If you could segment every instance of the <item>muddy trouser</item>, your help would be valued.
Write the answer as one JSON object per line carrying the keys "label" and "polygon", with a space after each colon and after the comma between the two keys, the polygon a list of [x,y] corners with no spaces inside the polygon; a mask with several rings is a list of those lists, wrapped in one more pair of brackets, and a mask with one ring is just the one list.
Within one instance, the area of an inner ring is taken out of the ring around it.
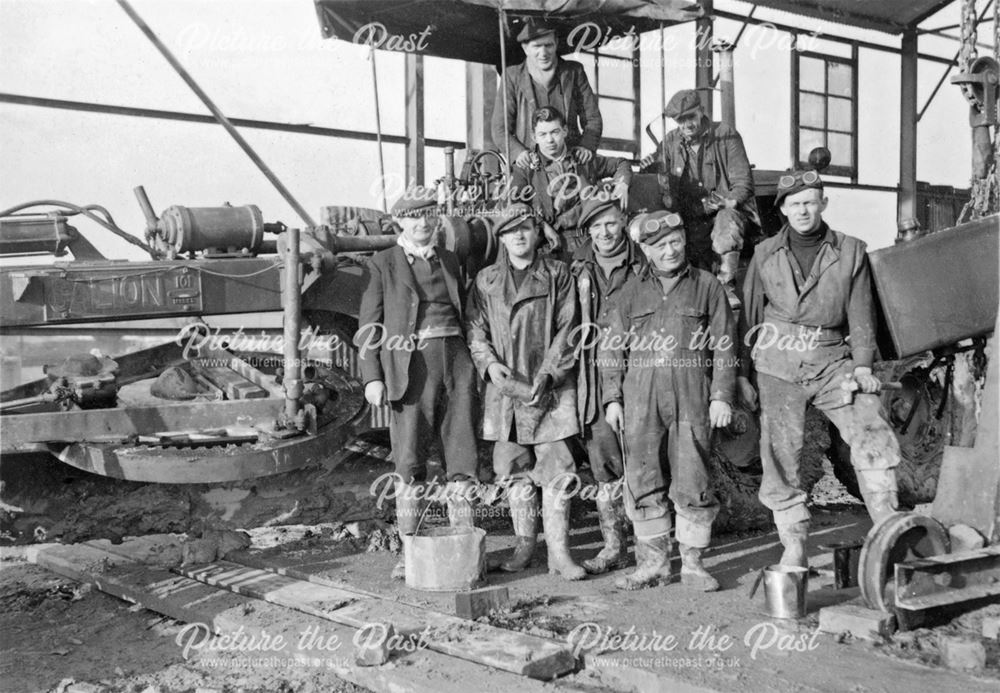
{"label": "muddy trouser", "polygon": [[512,441],[498,441],[494,444],[493,457],[493,467],[498,483],[508,484],[521,479],[526,479],[539,486],[545,486],[560,478],[568,478],[575,470],[575,462],[565,439],[553,442],[529,444],[522,444]]}
{"label": "muddy trouser", "polygon": [[[602,406],[598,406],[598,410],[594,421],[590,424],[585,426],[583,436],[591,468],[594,478],[599,484],[616,482],[623,477],[624,469],[623,461],[618,437],[616,433],[606,422]],[[596,401],[601,403],[601,391],[599,378],[594,384]]]}
{"label": "muddy trouser", "polygon": [[[671,530],[668,500],[673,502],[677,516],[676,538],[679,543],[698,548],[708,547],[711,537],[711,527],[720,507],[712,491],[706,465],[710,447],[710,432],[707,400],[702,407],[690,407],[690,402],[683,405],[694,415],[703,417],[700,421],[680,420],[677,411],[678,400],[668,379],[659,379],[651,372],[640,379],[639,387],[626,387],[624,408],[626,453],[625,472],[625,509],[634,526],[636,536],[644,538],[662,536]],[[692,392],[692,400],[705,399]]]}
{"label": "muddy trouser", "polygon": [[715,215],[708,217],[703,216],[692,220],[685,220],[688,226],[687,237],[687,255],[692,266],[712,272],[716,257],[732,251],[740,251],[743,246],[745,229],[748,223],[748,217],[739,210],[726,208],[718,211]]}
{"label": "muddy trouser", "polygon": [[875,491],[895,491],[895,476],[892,470],[900,461],[900,452],[897,439],[882,415],[879,396],[872,394],[856,394],[852,403],[846,403],[842,382],[853,373],[854,363],[845,359],[834,362],[821,371],[817,377],[798,383],[759,373],[758,386],[761,410],[761,449],[763,476],[759,497],[762,503],[773,512],[776,526],[782,527],[808,520],[810,516],[806,506],[808,495],[800,486],[800,458],[803,448],[806,407],[810,403],[822,412],[838,429],[845,442],[851,447],[851,457],[861,488]]}
{"label": "muddy trouser", "polygon": [[476,388],[476,372],[464,338],[455,336],[422,341],[422,348],[414,350],[411,356],[408,387],[402,399],[391,402],[390,437],[396,470],[404,482],[424,481],[426,477],[426,463],[431,442],[436,439],[441,441],[447,480],[466,478],[475,479],[477,475],[476,439],[474,425],[478,403]]}

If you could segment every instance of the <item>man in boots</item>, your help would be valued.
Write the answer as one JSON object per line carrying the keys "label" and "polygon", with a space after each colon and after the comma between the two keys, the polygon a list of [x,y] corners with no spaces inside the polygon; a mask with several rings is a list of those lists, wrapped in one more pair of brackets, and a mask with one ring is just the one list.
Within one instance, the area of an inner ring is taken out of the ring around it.
{"label": "man in boots", "polygon": [[596,501],[604,546],[594,558],[583,561],[582,565],[588,573],[597,574],[624,567],[627,557],[624,532],[626,519],[622,497],[623,458],[618,433],[610,427],[604,418],[601,383],[597,363],[597,345],[601,332],[607,328],[612,303],[629,279],[642,273],[646,264],[645,257],[637,245],[625,233],[625,219],[617,200],[607,196],[592,198],[583,204],[579,224],[589,237],[585,244],[574,254],[571,270],[576,278],[581,318],[581,328],[576,343],[580,357],[578,380],[578,416],[593,475],[598,484]]}
{"label": "man in boots", "polygon": [[722,122],[712,122],[705,113],[696,90],[679,90],[668,102],[664,115],[675,120],[678,127],[667,134],[660,153],[647,156],[642,163],[643,171],[655,170],[663,175],[663,201],[666,209],[679,212],[688,230],[688,260],[696,268],[711,270],[717,255],[719,263],[718,277],[725,287],[731,306],[735,309],[740,305],[735,281],[746,228],[749,223],[760,225],[751,169],[742,138],[736,130]]}
{"label": "man in boots", "polygon": [[[787,221],[779,233],[757,245],[744,283],[745,320],[743,345],[755,347],[744,363],[755,367],[761,407],[761,452],[763,475],[759,498],[772,512],[784,550],[781,564],[806,567],[806,546],[810,516],[806,507],[807,493],[799,488],[799,460],[803,446],[806,406],[811,403],[832,421],[851,448],[851,457],[870,516],[877,522],[897,508],[895,468],[901,458],[898,441],[882,414],[878,394],[882,383],[871,373],[875,350],[875,327],[870,270],[864,242],[829,228],[821,216],[828,203],[822,181],[816,171],[799,171],[780,177],[776,202]],[[740,391],[753,389],[740,377]]]}
{"label": "man in boots", "polygon": [[496,224],[496,233],[504,247],[497,262],[479,272],[473,287],[469,312],[469,344],[476,367],[486,382],[482,437],[494,442],[493,467],[499,481],[507,486],[517,543],[513,558],[499,567],[512,573],[524,569],[531,561],[537,534],[537,503],[536,484],[542,487],[543,524],[548,552],[548,569],[571,581],[584,578],[586,572],[572,560],[568,546],[569,501],[568,490],[573,483],[574,461],[565,440],[579,432],[576,412],[575,351],[569,339],[576,322],[576,297],[572,278],[566,264],[536,253],[539,232],[531,208],[523,204],[511,205]]}
{"label": "man in boots", "polygon": [[[391,210],[402,230],[396,246],[373,255],[369,266],[370,278],[359,309],[359,330],[355,337],[367,401],[374,406],[391,405],[390,438],[395,462],[397,527],[402,538],[415,532],[421,515],[421,502],[430,495],[426,486],[426,463],[431,440],[441,443],[447,480],[447,502],[450,525],[472,527],[471,493],[477,469],[474,423],[477,399],[475,370],[465,338],[464,285],[457,255],[436,244],[438,219],[433,195],[421,195],[418,188],[410,188]],[[402,557],[391,573],[394,578],[406,577]]]}
{"label": "man in boots", "polygon": [[710,544],[712,523],[720,507],[711,489],[707,468],[711,428],[727,427],[731,420],[736,377],[735,324],[724,289],[713,275],[690,266],[685,255],[685,230],[678,214],[662,212],[647,217],[639,230],[639,243],[650,264],[644,273],[630,280],[621,292],[610,315],[610,328],[601,343],[599,354],[607,424],[617,431],[623,431],[627,447],[625,459],[626,510],[632,520],[636,539],[637,570],[614,583],[621,589],[638,589],[670,578],[671,522],[667,500],[672,501],[677,515],[676,535],[682,560],[681,583],[703,591],[716,591],[719,585],[702,564],[701,553]]}

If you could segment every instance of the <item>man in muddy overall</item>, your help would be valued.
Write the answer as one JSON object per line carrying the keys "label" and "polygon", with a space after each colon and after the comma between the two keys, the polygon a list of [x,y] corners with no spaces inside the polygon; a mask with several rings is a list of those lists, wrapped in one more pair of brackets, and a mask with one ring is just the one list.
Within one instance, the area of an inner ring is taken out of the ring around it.
{"label": "man in muddy overall", "polygon": [[[772,512],[784,551],[781,564],[806,567],[806,546],[810,516],[806,507],[807,493],[799,488],[799,459],[803,448],[805,409],[810,402],[833,422],[851,448],[851,457],[869,513],[876,522],[897,508],[895,468],[901,457],[896,436],[882,416],[878,394],[881,384],[871,371],[875,352],[875,325],[869,264],[864,242],[829,228],[821,216],[827,205],[822,181],[816,171],[798,171],[780,177],[776,202],[787,221],[779,233],[757,245],[744,283],[744,348],[751,346],[761,409],[761,451],[763,475],[759,498]],[[740,377],[740,390],[754,396],[747,379]]]}
{"label": "man in muddy overall", "polygon": [[625,433],[625,508],[634,525],[637,569],[614,583],[621,589],[638,589],[670,578],[671,526],[668,500],[673,502],[677,514],[676,535],[682,560],[681,583],[703,591],[717,591],[719,584],[702,565],[701,552],[710,545],[712,523],[720,507],[710,487],[707,465],[711,447],[711,429],[730,425],[736,377],[735,324],[724,289],[712,274],[690,266],[685,255],[685,229],[678,213],[660,212],[646,217],[639,230],[639,245],[650,263],[645,272],[629,281],[617,299],[599,353],[606,421],[613,429]]}
{"label": "man in muddy overall", "polygon": [[742,138],[735,129],[721,122],[712,122],[704,112],[697,90],[679,90],[668,102],[664,115],[675,120],[678,127],[667,134],[659,155],[649,155],[641,164],[643,171],[656,170],[663,175],[663,201],[666,209],[681,213],[688,233],[688,259],[693,266],[711,271],[717,255],[719,263],[718,277],[725,287],[731,306],[739,308],[739,296],[735,285],[740,253],[748,224],[760,224],[751,169]]}
{"label": "man in muddy overall", "polygon": [[[431,440],[441,443],[447,480],[446,496],[450,525],[472,527],[471,490],[477,471],[476,440],[474,428],[477,401],[475,369],[465,340],[464,285],[459,262],[455,254],[437,245],[436,196],[418,194],[420,188],[410,188],[391,210],[402,231],[395,247],[375,253],[369,265],[370,278],[360,304],[358,332],[355,337],[367,401],[374,406],[391,405],[390,440],[395,461],[397,526],[401,537],[415,533],[421,514],[422,500],[427,500],[426,465]],[[405,578],[405,564],[402,557],[391,573],[393,578]]]}
{"label": "man in muddy overall", "polygon": [[[557,251],[560,259],[570,260],[574,252],[584,244],[588,237],[580,222],[582,206],[589,200],[612,194],[622,210],[626,208],[628,187],[631,180],[631,170],[627,161],[623,159],[595,155],[582,164],[573,157],[567,144],[568,130],[564,115],[555,107],[543,107],[534,113],[531,120],[536,143],[533,150],[535,157],[528,166],[515,165],[511,171],[511,200],[531,204],[552,251]],[[605,179],[611,179],[609,191],[600,190],[598,186]]]}
{"label": "man in muddy overall", "polygon": [[607,423],[604,417],[601,384],[597,361],[597,347],[601,331],[607,328],[612,304],[628,280],[642,273],[646,265],[645,257],[638,246],[625,234],[625,219],[615,199],[606,196],[589,200],[583,204],[579,225],[590,237],[574,254],[571,269],[576,281],[580,306],[581,324],[578,340],[580,360],[577,384],[580,425],[594,479],[599,484],[596,501],[604,546],[594,558],[584,561],[583,566],[588,573],[599,574],[624,566],[627,557],[622,482],[624,463],[618,435]]}
{"label": "man in muddy overall", "polygon": [[493,466],[498,482],[506,486],[517,543],[512,558],[498,567],[511,573],[523,570],[531,561],[536,542],[538,509],[535,485],[541,486],[543,525],[548,552],[548,569],[568,580],[582,580],[586,572],[572,560],[569,550],[569,489],[573,484],[574,460],[565,440],[579,433],[576,411],[576,356],[570,337],[576,323],[576,298],[573,280],[565,263],[541,255],[535,250],[540,235],[530,207],[523,204],[510,205],[495,226],[503,247],[499,260],[478,273],[471,295],[469,311],[469,343],[475,365],[486,382],[483,423],[483,439],[494,441]]}

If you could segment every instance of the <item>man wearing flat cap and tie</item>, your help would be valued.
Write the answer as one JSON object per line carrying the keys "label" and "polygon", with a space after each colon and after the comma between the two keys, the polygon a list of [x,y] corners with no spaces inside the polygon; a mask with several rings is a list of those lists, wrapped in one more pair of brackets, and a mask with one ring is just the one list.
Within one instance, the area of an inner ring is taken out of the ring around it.
{"label": "man wearing flat cap and tie", "polygon": [[550,106],[557,109],[564,116],[568,130],[567,141],[571,156],[581,163],[587,162],[596,153],[604,127],[597,100],[581,63],[561,59],[557,53],[558,42],[555,27],[541,20],[529,19],[516,37],[526,55],[524,63],[508,67],[502,78],[506,85],[506,105],[503,84],[499,88],[492,117],[491,131],[494,147],[503,154],[509,141],[511,161],[508,166],[530,167],[535,144],[532,117],[539,108]]}
{"label": "man wearing flat cap and tie", "polygon": [[[396,473],[395,494],[398,531],[402,537],[415,533],[421,513],[421,500],[427,499],[426,466],[430,444],[437,439],[441,444],[447,481],[447,507],[451,526],[472,527],[471,491],[477,472],[475,428],[477,398],[475,369],[465,340],[464,283],[457,255],[437,245],[436,190],[410,187],[391,211],[402,230],[395,247],[375,253],[369,264],[369,281],[361,299],[355,343],[359,348],[359,365],[364,380],[366,400],[374,406],[390,405],[391,413],[389,428]],[[406,574],[402,558],[393,570],[392,577],[402,579]]]}
{"label": "man wearing flat cap and tie", "polygon": [[724,289],[712,274],[693,267],[687,262],[685,229],[679,214],[659,211],[645,216],[637,230],[639,244],[649,263],[644,272],[629,280],[614,303],[607,335],[600,343],[599,356],[606,421],[615,430],[625,433],[625,509],[632,521],[636,539],[637,570],[615,582],[620,589],[638,589],[670,578],[671,526],[668,498],[677,511],[676,535],[682,561],[681,583],[702,591],[718,590],[718,582],[706,571],[700,554],[710,544],[712,524],[720,507],[710,487],[707,465],[711,428],[723,428],[731,422],[736,375],[735,323]]}
{"label": "man wearing flat cap and tie", "polygon": [[[824,413],[851,447],[851,457],[868,511],[876,522],[894,511],[897,502],[895,469],[901,457],[897,439],[882,414],[878,394],[881,384],[872,372],[876,343],[870,268],[864,242],[829,228],[821,217],[828,204],[822,180],[816,171],[795,171],[779,178],[776,204],[787,220],[780,232],[757,245],[744,282],[744,313],[740,323],[744,336],[743,375],[749,375],[750,360],[756,371],[761,410],[761,453],[763,472],[760,499],[772,512],[784,551],[780,563],[806,568],[806,545],[810,516],[805,504],[809,495],[799,488],[799,458],[803,447],[805,410],[809,403]],[[741,376],[738,383],[748,402],[755,397],[749,382]]]}
{"label": "man wearing flat cap and tie", "polygon": [[663,192],[665,208],[681,213],[688,231],[688,259],[696,267],[711,271],[718,255],[718,277],[725,287],[731,306],[736,309],[740,304],[735,282],[747,223],[761,224],[756,204],[751,169],[742,138],[734,128],[720,122],[712,122],[706,115],[696,90],[687,89],[676,92],[667,104],[665,115],[675,120],[678,127],[667,134],[658,156],[650,155],[643,160],[641,169],[665,174],[666,188]]}
{"label": "man wearing flat cap and tie", "polygon": [[499,483],[506,486],[517,543],[512,558],[498,567],[509,572],[521,571],[530,563],[536,544],[538,508],[536,486],[542,487],[542,511],[549,570],[570,581],[585,578],[585,570],[572,561],[569,550],[569,487],[573,482],[574,460],[565,440],[579,433],[576,410],[576,355],[570,337],[576,323],[576,297],[573,280],[565,263],[537,253],[539,232],[530,206],[512,203],[494,225],[503,248],[498,262],[479,271],[469,301],[468,341],[478,373],[486,381],[482,437],[494,442],[493,467]]}

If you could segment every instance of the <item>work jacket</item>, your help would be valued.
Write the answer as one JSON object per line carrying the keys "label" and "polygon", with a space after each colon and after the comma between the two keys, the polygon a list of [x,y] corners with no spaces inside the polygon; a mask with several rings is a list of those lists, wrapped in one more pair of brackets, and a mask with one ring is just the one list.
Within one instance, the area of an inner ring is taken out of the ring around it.
{"label": "work jacket", "polygon": [[598,276],[602,271],[596,261],[592,241],[588,240],[574,255],[570,268],[576,279],[577,291],[580,307],[580,329],[577,338],[573,340],[578,352],[579,360],[577,384],[577,407],[581,427],[592,424],[603,412],[597,356],[597,348],[601,334],[609,325],[609,318],[613,302],[629,279],[641,274],[647,265],[646,260],[639,246],[626,237],[627,249],[624,265],[614,270],[606,282]]}
{"label": "work jacket", "polygon": [[[483,438],[487,440],[513,440],[522,444],[554,442],[579,433],[576,411],[575,353],[569,339],[576,322],[576,297],[572,278],[565,263],[539,255],[519,288],[515,289],[507,254],[503,251],[500,259],[477,275],[469,301],[468,320],[468,340],[473,360],[480,374],[486,381],[484,404]],[[488,368],[495,363],[501,363],[511,369],[513,377],[533,385],[548,375],[551,380],[550,390],[537,407],[502,394],[498,386],[489,379]]]}
{"label": "work jacket", "polygon": [[789,247],[788,235],[795,232],[786,224],[779,233],[757,245],[744,281],[744,345],[753,347],[751,355],[756,371],[792,382],[801,382],[819,376],[831,363],[850,356],[858,366],[872,366],[875,349],[875,324],[870,271],[865,245],[861,240],[828,228],[824,223],[825,237],[808,274],[802,272]]}
{"label": "work jacket", "polygon": [[[559,81],[564,103],[554,104],[565,117],[569,131],[567,142],[570,147],[581,146],[593,152],[599,147],[603,128],[603,122],[597,99],[590,85],[583,67],[580,63],[559,58],[553,79]],[[533,84],[526,62],[508,68],[502,78],[507,86],[507,123],[509,138],[511,165],[519,154],[534,147],[533,129],[531,119],[538,107],[534,90],[544,88]],[[496,98],[492,116],[491,131],[494,146],[500,153],[506,153],[503,82],[502,82]]]}
{"label": "work jacket", "polygon": [[[355,337],[355,343],[359,348],[359,366],[365,384],[377,380],[385,381],[388,400],[393,401],[403,398],[408,386],[410,360],[413,349],[417,348],[417,323],[419,300],[414,275],[405,252],[400,246],[394,246],[374,254],[368,266],[369,280],[360,304],[358,320],[359,330]],[[464,299],[462,275],[458,259],[454,253],[439,247],[436,251],[452,303],[461,324],[464,319]]]}

